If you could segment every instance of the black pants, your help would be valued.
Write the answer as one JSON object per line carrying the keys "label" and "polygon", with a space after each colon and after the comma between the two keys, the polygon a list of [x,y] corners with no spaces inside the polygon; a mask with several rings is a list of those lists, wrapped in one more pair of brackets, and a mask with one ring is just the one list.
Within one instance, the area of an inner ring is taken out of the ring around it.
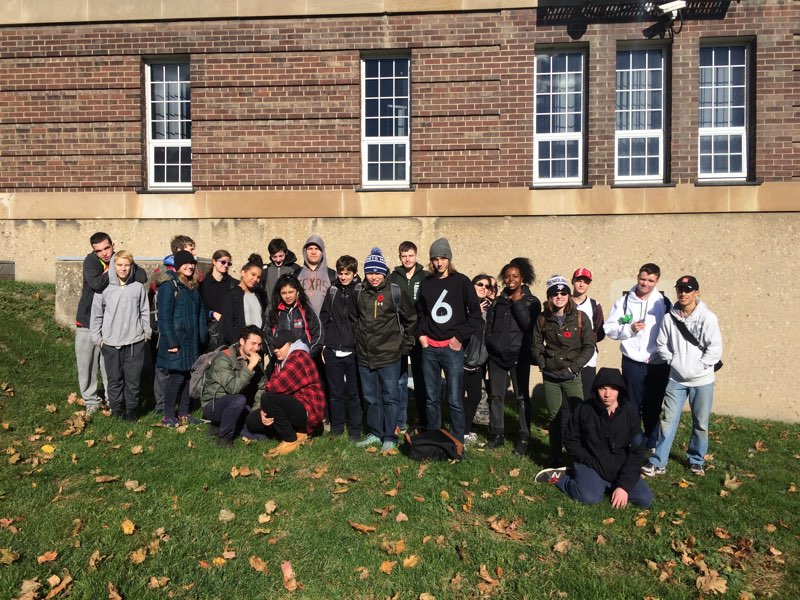
{"label": "black pants", "polygon": [[490,358],[488,363],[489,383],[490,432],[494,435],[503,434],[505,421],[504,402],[508,384],[510,378],[518,415],[519,439],[529,439],[531,422],[530,379],[530,363],[521,356],[517,363],[508,368],[499,365]]}
{"label": "black pants", "polygon": [[355,352],[343,357],[337,357],[334,350],[325,347],[323,352],[326,366],[326,374],[330,396],[330,434],[340,434],[344,432],[345,421],[347,424],[348,433],[351,438],[359,438],[361,434],[363,414],[358,382],[358,370]]}
{"label": "black pants", "polygon": [[485,366],[483,365],[473,370],[464,369],[464,380],[465,398],[464,402],[465,422],[465,435],[471,434],[472,429],[472,422],[475,417],[482,393],[482,388],[484,381]]}
{"label": "black pants", "polygon": [[[297,432],[305,433],[307,428],[307,413],[303,404],[292,396],[266,392],[261,401],[261,410],[254,410],[246,417],[246,425],[249,431],[256,434],[264,434],[282,441],[292,442],[297,440]],[[261,420],[261,411],[267,416],[274,419],[273,425],[265,427]]]}
{"label": "black pants", "polygon": [[164,417],[173,419],[176,415],[176,405],[177,407],[177,416],[187,416],[189,413],[189,381],[190,383],[189,371],[168,371],[168,375],[165,382],[164,391]]}
{"label": "black pants", "polygon": [[424,373],[422,366],[422,350],[418,339],[410,353],[409,358],[414,385],[414,400],[421,429],[427,429],[426,414],[426,391]]}
{"label": "black pants", "polygon": [[593,397],[593,391],[592,389],[596,375],[596,367],[592,366],[586,366],[582,368],[581,373],[583,388],[584,400],[591,400]]}
{"label": "black pants", "polygon": [[236,436],[243,426],[245,417],[247,416],[247,401],[244,395],[239,394],[235,395],[225,395],[210,402],[203,408],[203,417],[219,427],[218,437],[232,439]]}
{"label": "black pants", "polygon": [[107,399],[113,415],[122,416],[124,412],[133,417],[139,402],[140,388],[140,381],[144,358],[144,340],[136,343],[119,347],[103,346],[101,350],[106,366],[107,381],[105,382]]}

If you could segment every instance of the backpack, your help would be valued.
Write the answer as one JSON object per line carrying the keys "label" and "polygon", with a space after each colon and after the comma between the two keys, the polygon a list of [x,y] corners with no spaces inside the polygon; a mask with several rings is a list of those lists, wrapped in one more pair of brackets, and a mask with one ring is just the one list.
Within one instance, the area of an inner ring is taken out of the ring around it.
{"label": "backpack", "polygon": [[219,355],[224,354],[230,358],[232,363],[235,359],[231,356],[230,348],[226,347],[222,347],[200,355],[193,364],[190,370],[189,392],[190,398],[197,400],[201,399],[205,385],[205,376],[210,367],[213,362]]}
{"label": "backpack", "polygon": [[433,460],[462,460],[464,445],[448,432],[442,429],[428,431],[423,431],[410,435],[407,431],[404,436],[405,440],[401,450],[410,457],[418,461]]}
{"label": "backpack", "polygon": [[[157,290],[152,294],[151,319],[151,328],[153,332],[158,332],[158,295]],[[179,290],[177,282],[173,277],[170,281],[173,287],[173,296],[174,300],[177,300],[179,294]]]}
{"label": "backpack", "polygon": [[[390,283],[392,298],[396,314],[398,324],[401,335],[404,335],[404,327],[401,321],[400,314],[401,295],[402,291],[398,284]],[[355,287],[354,292],[356,296],[356,303],[358,300],[358,296],[363,288],[363,282],[358,282]],[[334,297],[330,298],[332,303],[336,292],[332,292]],[[332,289],[336,288],[332,285]]]}
{"label": "backpack", "polygon": [[[659,292],[661,294],[665,304],[665,313],[669,313],[672,307],[672,303],[670,300],[663,292]],[[623,305],[623,315],[627,314],[628,298],[630,290],[623,292],[623,298],[624,296]]]}

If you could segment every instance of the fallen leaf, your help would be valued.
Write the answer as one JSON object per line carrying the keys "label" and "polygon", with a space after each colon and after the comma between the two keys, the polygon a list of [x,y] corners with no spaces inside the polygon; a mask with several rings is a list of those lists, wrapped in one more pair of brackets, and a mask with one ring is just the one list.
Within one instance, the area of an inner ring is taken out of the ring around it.
{"label": "fallen leaf", "polygon": [[792,493],[797,493],[797,487],[795,483],[791,483],[788,488],[787,491],[787,492]]}
{"label": "fallen leaf", "polygon": [[379,570],[383,573],[387,575],[391,574],[395,565],[397,564],[397,561],[390,561],[386,560],[381,563]]}
{"label": "fallen leaf", "polygon": [[234,520],[236,515],[232,512],[226,509],[221,509],[218,516],[219,521],[224,522],[229,522]]}
{"label": "fallen leaf", "polygon": [[41,564],[54,561],[58,555],[58,551],[48,551],[37,557],[37,564]]}
{"label": "fallen leaf", "polygon": [[456,591],[460,591],[462,582],[462,577],[460,573],[457,573],[451,580],[449,585],[452,590]]}
{"label": "fallen leaf", "polygon": [[134,523],[129,519],[127,518],[122,521],[121,526],[124,535],[132,535],[134,532],[136,527]]}
{"label": "fallen leaf", "polygon": [[49,600],[56,597],[63,591],[67,589],[71,584],[73,580],[67,571],[66,574],[58,585],[52,589],[50,591],[45,598],[45,600]]}
{"label": "fallen leaf", "polygon": [[131,448],[131,453],[134,455],[138,455],[142,453],[144,448],[140,445],[136,445]]}
{"label": "fallen leaf", "polygon": [[274,513],[277,508],[277,505],[275,501],[271,500],[270,500],[265,503],[265,510],[266,514],[270,514]]}
{"label": "fallen leaf", "polygon": [[84,440],[84,442],[86,445],[86,446],[90,448],[94,446],[95,444],[95,440],[93,439],[86,439],[88,440]]}
{"label": "fallen leaf", "polygon": [[609,525],[615,522],[615,519],[611,517],[604,519],[602,522],[603,525]]}
{"label": "fallen leaf", "polygon": [[764,526],[764,530],[769,533],[773,533],[777,530],[776,526],[770,523]]}
{"label": "fallen leaf", "polygon": [[8,548],[0,548],[0,564],[7,565],[11,564],[19,559],[19,554],[13,551]]}
{"label": "fallen leaf", "polygon": [[425,498],[420,496],[414,496],[413,499],[418,502],[423,503],[421,502],[425,502]]}
{"label": "fallen leaf", "polygon": [[404,522],[408,521],[408,516],[404,513],[399,511],[395,519],[397,523],[398,522]]}
{"label": "fallen leaf", "polygon": [[[52,404],[47,404],[46,407],[47,412],[52,413],[53,413],[57,412],[57,408],[56,405]],[[6,395],[8,395],[8,391],[6,391]],[[12,396],[13,394],[13,389],[12,391]]]}
{"label": "fallen leaf", "polygon": [[512,477],[519,477],[521,471],[520,468],[515,468],[510,471],[509,472],[509,476]]}
{"label": "fallen leaf", "polygon": [[552,548],[553,551],[557,553],[565,553],[571,544],[570,540],[563,540],[556,543]]}
{"label": "fallen leaf", "polygon": [[95,549],[93,553],[91,554],[87,568],[87,571],[94,571],[97,569],[97,565],[104,560],[109,557],[102,556],[99,550]]}
{"label": "fallen leaf", "polygon": [[742,484],[742,481],[737,478],[736,476],[732,476],[726,473],[723,484],[724,487],[730,490],[734,490],[739,488]]}
{"label": "fallen leaf", "polygon": [[119,593],[117,589],[113,583],[110,580],[107,585],[108,589],[108,596],[109,600],[123,600],[122,596]]}
{"label": "fallen leaf", "polygon": [[281,564],[281,568],[283,576],[284,587],[290,592],[294,592],[297,588],[303,589],[303,585],[296,581],[296,576],[290,561],[285,561]]}
{"label": "fallen leaf", "polygon": [[763,440],[757,440],[754,445],[755,450],[758,452],[766,452],[767,448]]}
{"label": "fallen leaf", "polygon": [[419,563],[419,556],[412,554],[403,560],[403,568],[412,568],[416,567]]}
{"label": "fallen leaf", "polygon": [[374,525],[366,525],[352,521],[348,521],[349,525],[355,530],[365,534],[367,533],[374,532],[378,527]]}
{"label": "fallen leaf", "polygon": [[119,479],[119,476],[105,475],[101,476],[99,476],[95,477],[95,482],[98,483],[106,483],[116,481]]}
{"label": "fallen leaf", "polygon": [[381,543],[380,548],[389,555],[398,555],[403,553],[406,548],[404,539],[401,539],[394,541],[384,539]]}
{"label": "fallen leaf", "polygon": [[398,491],[396,488],[394,488],[385,492],[385,495],[390,497],[394,497],[397,495]]}
{"label": "fallen leaf", "polygon": [[216,567],[220,567],[225,565],[227,562],[227,560],[221,556],[217,556],[212,559],[211,564]]}
{"label": "fallen leaf", "polygon": [[440,495],[441,499],[445,501],[449,501],[450,497],[449,493],[445,490],[441,490]]}
{"label": "fallen leaf", "polygon": [[605,545],[607,541],[605,537],[601,534],[599,534],[596,538],[595,540],[597,545]]}
{"label": "fallen leaf", "polygon": [[128,559],[131,564],[141,564],[146,559],[147,555],[147,548],[140,548],[133,551],[128,555]]}
{"label": "fallen leaf", "polygon": [[328,470],[329,467],[326,465],[322,465],[324,466],[319,467],[310,474],[311,479],[321,479]]}
{"label": "fallen leaf", "polygon": [[418,468],[417,471],[417,477],[420,478],[424,477],[425,474],[428,468],[428,464],[426,463],[421,463]]}
{"label": "fallen leaf", "polygon": [[703,593],[720,594],[725,594],[727,591],[727,580],[719,576],[718,572],[714,570],[709,570],[708,573],[699,576],[696,580],[695,584],[697,589]]}
{"label": "fallen leaf", "polygon": [[769,552],[774,556],[780,556],[783,554],[780,550],[773,546],[769,546]]}
{"label": "fallen leaf", "polygon": [[418,600],[435,600],[435,596],[429,593],[425,592],[424,592],[419,595]]}
{"label": "fallen leaf", "polygon": [[165,586],[170,580],[170,578],[165,576],[155,577],[156,576],[151,576],[148,583],[147,587],[150,589],[157,589]]}
{"label": "fallen leaf", "polygon": [[249,563],[251,567],[258,572],[260,572],[265,575],[269,574],[268,564],[261,558],[253,555],[249,557]]}
{"label": "fallen leaf", "polygon": [[361,566],[354,569],[354,572],[359,573],[359,580],[363,580],[362,581],[367,579],[369,575],[369,570],[365,567]]}
{"label": "fallen leaf", "polygon": [[731,535],[728,531],[720,527],[717,527],[714,532],[715,536],[721,539],[728,539],[732,536]]}
{"label": "fallen leaf", "polygon": [[49,445],[44,445],[41,447],[41,451],[46,454],[52,454],[55,452],[56,448],[54,446],[47,444]]}
{"label": "fallen leaf", "polygon": [[148,485],[144,484],[140,485],[137,480],[129,480],[124,483],[126,489],[134,492],[139,493],[146,491]]}
{"label": "fallen leaf", "polygon": [[635,522],[635,526],[638,527],[643,527],[647,525],[647,519],[644,517],[639,517]]}
{"label": "fallen leaf", "polygon": [[227,560],[231,560],[235,558],[236,558],[237,555],[235,551],[230,550],[226,550],[222,553],[222,557]]}
{"label": "fallen leaf", "polygon": [[38,597],[38,591],[41,586],[37,579],[23,580],[20,590],[20,594],[17,600],[36,600]]}

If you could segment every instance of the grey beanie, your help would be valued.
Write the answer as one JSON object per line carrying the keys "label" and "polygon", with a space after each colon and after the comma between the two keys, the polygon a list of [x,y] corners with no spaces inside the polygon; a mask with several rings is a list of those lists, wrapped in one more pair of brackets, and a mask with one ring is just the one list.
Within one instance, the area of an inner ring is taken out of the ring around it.
{"label": "grey beanie", "polygon": [[439,238],[431,244],[429,255],[430,259],[442,257],[452,261],[452,252],[447,238]]}

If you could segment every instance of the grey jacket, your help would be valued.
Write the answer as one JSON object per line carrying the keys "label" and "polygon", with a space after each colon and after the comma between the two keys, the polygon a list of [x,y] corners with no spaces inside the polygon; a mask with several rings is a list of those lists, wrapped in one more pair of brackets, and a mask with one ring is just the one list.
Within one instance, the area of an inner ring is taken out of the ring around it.
{"label": "grey jacket", "polygon": [[150,314],[146,290],[143,284],[134,280],[134,272],[129,277],[129,282],[122,286],[112,264],[108,270],[109,284],[102,293],[96,293],[92,302],[90,324],[90,333],[92,341],[98,345],[102,344],[114,347],[126,346],[150,338],[152,333],[150,323]]}

